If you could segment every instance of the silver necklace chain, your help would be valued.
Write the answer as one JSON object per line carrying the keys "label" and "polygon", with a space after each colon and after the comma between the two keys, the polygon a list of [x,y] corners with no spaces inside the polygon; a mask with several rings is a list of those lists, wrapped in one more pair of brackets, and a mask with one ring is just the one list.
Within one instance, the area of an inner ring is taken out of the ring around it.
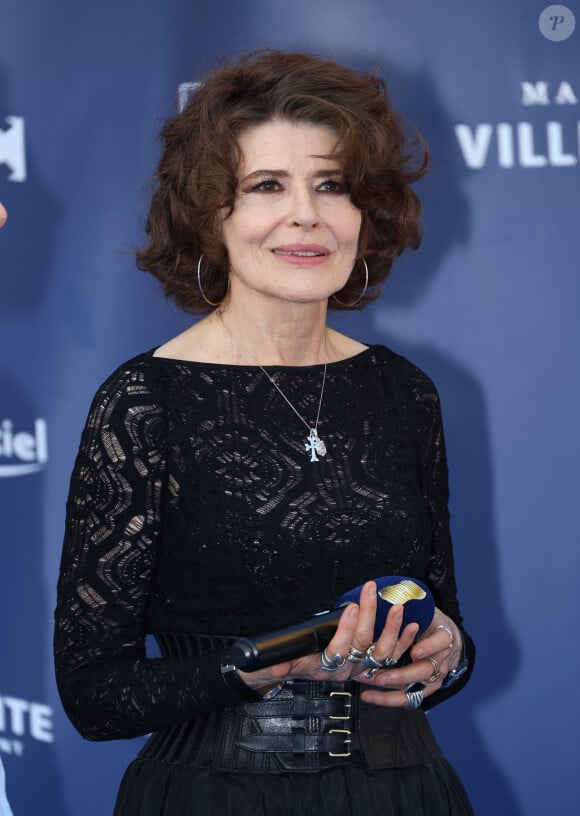
{"label": "silver necklace chain", "polygon": [[325,385],[327,369],[327,361],[325,360],[323,373],[323,377],[315,425],[312,427],[291,402],[273,378],[263,366],[259,363],[254,355],[238,340],[224,320],[222,309],[217,309],[216,314],[233,340],[246,355],[255,361],[258,366],[288,405],[305,426],[309,432],[305,446],[306,451],[311,454],[310,462],[319,461],[317,454],[320,456],[325,456],[327,451],[325,444],[320,438],[317,431]]}

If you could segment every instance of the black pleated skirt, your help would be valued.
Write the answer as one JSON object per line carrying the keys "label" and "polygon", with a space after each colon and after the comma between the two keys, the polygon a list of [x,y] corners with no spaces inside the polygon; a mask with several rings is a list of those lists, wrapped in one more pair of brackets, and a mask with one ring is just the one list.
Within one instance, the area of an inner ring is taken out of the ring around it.
{"label": "black pleated skirt", "polygon": [[426,765],[371,771],[359,766],[343,766],[314,773],[259,774],[195,768],[138,757],[126,770],[118,795],[114,816],[253,816],[380,816],[473,816],[473,811],[464,788],[450,764],[442,757]]}

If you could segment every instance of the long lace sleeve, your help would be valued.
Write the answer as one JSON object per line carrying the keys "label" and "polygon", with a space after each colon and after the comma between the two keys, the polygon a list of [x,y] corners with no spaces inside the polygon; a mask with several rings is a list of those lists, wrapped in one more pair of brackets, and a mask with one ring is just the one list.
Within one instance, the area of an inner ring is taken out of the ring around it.
{"label": "long lace sleeve", "polygon": [[431,520],[432,546],[428,573],[426,581],[433,594],[436,606],[456,623],[462,632],[470,668],[457,682],[445,690],[441,690],[425,700],[425,707],[429,708],[453,695],[466,685],[473,668],[475,657],[475,645],[464,629],[457,596],[448,504],[449,494],[447,461],[439,395],[432,381],[418,369],[414,368],[413,377],[413,390],[416,408],[417,435],[421,468],[421,481],[424,500]]}
{"label": "long lace sleeve", "polygon": [[76,728],[89,740],[133,737],[191,718],[194,714],[236,702],[242,697],[225,685],[221,676],[219,652],[197,657],[148,658],[145,651],[146,617],[162,533],[164,492],[165,416],[148,359],[144,356],[117,370],[99,390],[91,407],[71,479],[55,619],[55,661],[57,681],[64,708]]}

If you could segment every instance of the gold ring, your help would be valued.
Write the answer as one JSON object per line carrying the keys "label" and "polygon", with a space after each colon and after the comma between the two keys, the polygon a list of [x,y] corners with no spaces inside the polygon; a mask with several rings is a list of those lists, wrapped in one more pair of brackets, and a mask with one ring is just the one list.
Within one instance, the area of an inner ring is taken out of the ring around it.
{"label": "gold ring", "polygon": [[436,682],[439,678],[441,674],[438,663],[434,657],[429,656],[426,658],[431,664],[433,669],[433,673],[431,675],[427,680],[427,683],[432,683]]}

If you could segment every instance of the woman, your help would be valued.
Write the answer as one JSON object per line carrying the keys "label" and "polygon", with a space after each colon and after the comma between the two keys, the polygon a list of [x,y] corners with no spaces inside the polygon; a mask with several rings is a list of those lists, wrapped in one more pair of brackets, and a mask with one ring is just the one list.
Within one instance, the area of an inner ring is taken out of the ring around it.
{"label": "woman", "polygon": [[[120,738],[155,732],[125,775],[117,801],[116,814],[438,814],[471,814],[467,797],[432,737],[423,710],[456,692],[466,681],[475,651],[460,624],[448,527],[446,468],[438,399],[431,381],[410,363],[382,346],[370,347],[326,327],[327,309],[360,308],[373,300],[398,254],[419,244],[420,203],[408,185],[426,170],[424,147],[418,165],[380,80],[303,54],[265,51],[209,74],[186,109],[163,128],[164,148],[148,220],[149,243],[138,255],[139,267],[154,274],[183,308],[207,315],[173,340],[122,365],[96,393],[72,478],[56,618],[56,667],[62,700],[73,723],[89,739]],[[327,650],[253,672],[241,672],[224,657],[232,637],[268,631],[329,607],[341,593],[365,582],[359,603],[347,606]],[[381,635],[373,644],[376,588],[371,578],[389,574],[414,576],[430,585],[437,607],[432,625],[418,640],[416,623],[401,630],[402,605],[392,607]],[[164,657],[148,658],[143,647],[146,633],[155,633]]]}

